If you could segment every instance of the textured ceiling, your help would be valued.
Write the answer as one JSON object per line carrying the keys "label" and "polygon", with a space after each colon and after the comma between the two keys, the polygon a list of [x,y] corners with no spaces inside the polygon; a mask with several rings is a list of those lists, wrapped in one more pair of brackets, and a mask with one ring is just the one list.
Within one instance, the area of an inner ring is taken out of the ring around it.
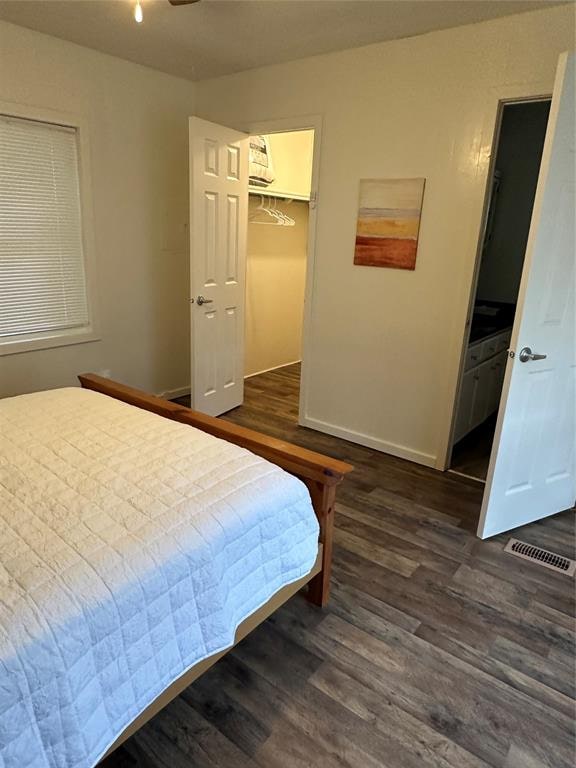
{"label": "textured ceiling", "polygon": [[193,5],[174,7],[166,0],[142,0],[144,23],[135,24],[132,14],[134,0],[0,0],[0,18],[27,27],[172,74],[196,80],[227,74],[265,65],[387,40],[402,38],[558,4],[539,0],[204,0]]}

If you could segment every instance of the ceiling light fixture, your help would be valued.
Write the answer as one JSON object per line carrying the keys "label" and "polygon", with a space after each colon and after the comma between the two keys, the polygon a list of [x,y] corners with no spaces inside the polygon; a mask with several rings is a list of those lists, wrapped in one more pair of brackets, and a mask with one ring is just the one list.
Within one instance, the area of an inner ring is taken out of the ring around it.
{"label": "ceiling light fixture", "polygon": [[142,7],[139,1],[140,0],[137,0],[136,4],[134,8],[134,18],[137,23],[142,23],[143,19],[143,14]]}

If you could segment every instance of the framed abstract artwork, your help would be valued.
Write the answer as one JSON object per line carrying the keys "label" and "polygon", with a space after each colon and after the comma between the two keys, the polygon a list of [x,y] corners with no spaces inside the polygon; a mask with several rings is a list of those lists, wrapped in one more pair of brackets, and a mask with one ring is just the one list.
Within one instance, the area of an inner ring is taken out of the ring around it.
{"label": "framed abstract artwork", "polygon": [[410,179],[366,179],[360,180],[359,206],[355,244],[354,265],[385,267],[409,270],[415,270],[420,220],[425,182],[424,177]]}

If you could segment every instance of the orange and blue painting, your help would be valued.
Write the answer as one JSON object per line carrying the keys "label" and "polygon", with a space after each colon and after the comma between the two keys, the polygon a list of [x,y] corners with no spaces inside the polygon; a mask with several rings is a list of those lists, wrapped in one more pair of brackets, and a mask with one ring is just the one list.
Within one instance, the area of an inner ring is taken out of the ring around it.
{"label": "orange and blue painting", "polygon": [[415,270],[420,221],[425,182],[424,178],[407,179],[364,179],[360,181],[360,196],[355,246],[354,265],[385,267],[410,270]]}

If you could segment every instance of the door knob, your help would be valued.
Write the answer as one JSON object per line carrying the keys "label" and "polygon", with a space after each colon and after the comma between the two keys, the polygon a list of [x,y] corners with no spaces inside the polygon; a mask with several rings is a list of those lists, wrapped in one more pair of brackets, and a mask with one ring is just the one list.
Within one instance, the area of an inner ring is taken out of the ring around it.
{"label": "door knob", "polygon": [[525,362],[546,359],[547,355],[543,354],[532,353],[531,347],[524,347],[519,354],[519,358],[521,362]]}
{"label": "door knob", "polygon": [[207,299],[201,295],[200,294],[197,298],[196,302],[200,307],[204,304],[211,303],[214,301],[210,299]]}

